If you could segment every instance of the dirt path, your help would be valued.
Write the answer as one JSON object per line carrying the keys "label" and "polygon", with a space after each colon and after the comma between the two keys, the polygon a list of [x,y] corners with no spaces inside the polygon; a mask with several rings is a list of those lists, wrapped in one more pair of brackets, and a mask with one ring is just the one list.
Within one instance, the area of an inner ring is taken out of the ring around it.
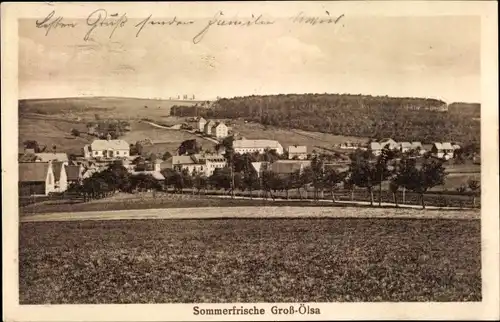
{"label": "dirt path", "polygon": [[208,219],[223,218],[258,219],[281,218],[400,218],[423,219],[435,218],[440,219],[480,219],[480,212],[472,210],[420,210],[408,208],[393,209],[387,208],[360,208],[348,207],[344,208],[320,207],[296,207],[292,206],[280,207],[268,206],[270,207],[224,207],[190,208],[150,209],[110,211],[99,211],[71,213],[58,213],[31,215],[19,218],[21,222],[66,221],[99,220],[119,220],[142,219]]}
{"label": "dirt path", "polygon": [[142,121],[154,127],[164,129],[170,130],[183,131],[197,136],[205,140],[207,140],[213,143],[219,144],[218,143],[220,142],[215,139],[206,137],[205,137],[190,131],[189,130],[179,129],[172,127],[168,127],[157,124],[153,122],[147,121]]}

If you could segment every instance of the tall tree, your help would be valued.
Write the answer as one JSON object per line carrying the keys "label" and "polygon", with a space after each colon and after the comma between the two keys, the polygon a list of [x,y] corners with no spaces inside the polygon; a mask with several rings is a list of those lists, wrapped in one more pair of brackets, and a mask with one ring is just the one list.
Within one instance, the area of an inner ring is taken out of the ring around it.
{"label": "tall tree", "polygon": [[335,189],[339,183],[343,181],[344,177],[344,174],[339,172],[332,168],[328,168],[325,172],[324,180],[325,186],[326,186],[330,187],[330,191],[332,198],[332,202],[336,203],[335,193]]}
{"label": "tall tree", "polygon": [[429,189],[435,186],[444,184],[444,182],[446,175],[442,160],[431,158],[424,159],[423,164],[418,168],[415,159],[402,160],[398,176],[398,179],[404,187],[419,194],[420,196],[422,208],[425,209],[424,193]]}

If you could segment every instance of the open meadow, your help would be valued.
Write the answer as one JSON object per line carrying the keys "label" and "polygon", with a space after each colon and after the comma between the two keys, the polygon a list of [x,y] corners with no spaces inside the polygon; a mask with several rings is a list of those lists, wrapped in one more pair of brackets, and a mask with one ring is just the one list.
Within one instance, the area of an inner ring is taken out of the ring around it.
{"label": "open meadow", "polygon": [[333,145],[347,142],[358,143],[366,143],[368,138],[351,137],[347,136],[335,135],[327,133],[315,132],[293,129],[287,129],[270,126],[265,126],[261,124],[248,122],[248,124],[240,120],[230,120],[233,131],[237,132],[244,137],[248,139],[260,139],[264,138],[279,141],[285,148],[291,145],[304,145],[308,147],[308,153],[311,153],[315,148],[319,153],[322,148],[332,149]]}
{"label": "open meadow", "polygon": [[20,227],[19,266],[20,304],[149,303],[242,302],[427,301],[481,301],[480,220],[396,219],[352,219],[309,219],[139,220],[22,223]]}

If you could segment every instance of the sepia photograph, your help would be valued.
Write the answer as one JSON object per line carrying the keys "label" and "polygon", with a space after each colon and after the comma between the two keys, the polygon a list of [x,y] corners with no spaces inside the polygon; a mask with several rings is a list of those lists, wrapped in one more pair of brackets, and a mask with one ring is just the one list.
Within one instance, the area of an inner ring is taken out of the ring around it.
{"label": "sepia photograph", "polygon": [[[1,188],[15,208],[3,213],[15,218],[18,306],[41,306],[135,304],[185,304],[190,319],[261,319],[265,313],[272,319],[326,319],[323,303],[484,303],[498,298],[498,287],[485,290],[485,268],[498,269],[498,207],[498,195],[484,195],[485,191],[498,192],[498,123],[494,92],[485,90],[485,10],[468,11],[466,2],[445,13],[412,14],[411,10],[363,11],[353,4],[346,9],[332,2],[298,3],[243,3],[163,3],[140,8],[139,4],[39,3],[18,18],[9,36],[16,37],[13,68],[17,71],[8,105],[12,117],[6,120],[6,102],[2,101],[2,123],[14,128],[10,135],[2,125],[2,155],[7,141],[12,159],[8,169],[18,178]],[[485,220],[490,220],[497,233],[485,243]],[[485,262],[485,248],[497,254]],[[2,70],[6,61],[2,43]],[[497,74],[497,64],[487,72]]]}

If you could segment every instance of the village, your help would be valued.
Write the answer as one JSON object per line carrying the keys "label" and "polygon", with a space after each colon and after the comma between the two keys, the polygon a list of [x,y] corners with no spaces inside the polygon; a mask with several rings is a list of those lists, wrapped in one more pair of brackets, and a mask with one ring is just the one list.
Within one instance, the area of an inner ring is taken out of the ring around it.
{"label": "village", "polygon": [[[85,180],[117,164],[127,170],[129,175],[135,178],[145,178],[150,183],[134,189],[163,189],[169,185],[186,186],[166,177],[176,173],[201,180],[204,188],[211,183],[216,188],[222,188],[232,191],[242,186],[247,176],[254,176],[261,181],[265,171],[270,172],[282,180],[303,174],[306,169],[310,169],[315,159],[321,158],[323,171],[348,172],[351,154],[355,152],[368,153],[372,159],[380,158],[384,151],[392,151],[399,155],[405,155],[418,159],[426,156],[445,161],[453,159],[461,149],[460,145],[450,142],[436,142],[432,144],[423,144],[419,142],[397,142],[390,138],[384,138],[377,141],[371,140],[364,144],[347,142],[335,145],[331,151],[318,152],[310,146],[298,145],[291,145],[284,148],[279,141],[267,139],[247,139],[238,134],[238,130],[227,126],[223,121],[199,117],[186,119],[194,125],[188,127],[186,122],[175,129],[169,129],[165,131],[188,131],[211,141],[214,146],[202,146],[195,140],[188,140],[182,143],[176,151],[164,151],[160,153],[148,153],[155,144],[147,138],[135,144],[124,141],[109,133],[98,133],[95,127],[89,127],[88,132],[99,137],[90,144],[83,146],[81,156],[69,155],[63,151],[41,152],[31,148],[25,148],[19,155],[19,198],[60,195],[68,191],[79,191]],[[214,173],[222,173],[226,170],[226,176],[233,176],[222,183],[214,183]],[[241,156],[249,156],[248,163],[252,168],[246,169]],[[258,183],[249,189],[267,189]],[[234,179],[234,173],[239,173],[236,185]],[[227,153],[226,149],[230,149],[233,153]]]}

